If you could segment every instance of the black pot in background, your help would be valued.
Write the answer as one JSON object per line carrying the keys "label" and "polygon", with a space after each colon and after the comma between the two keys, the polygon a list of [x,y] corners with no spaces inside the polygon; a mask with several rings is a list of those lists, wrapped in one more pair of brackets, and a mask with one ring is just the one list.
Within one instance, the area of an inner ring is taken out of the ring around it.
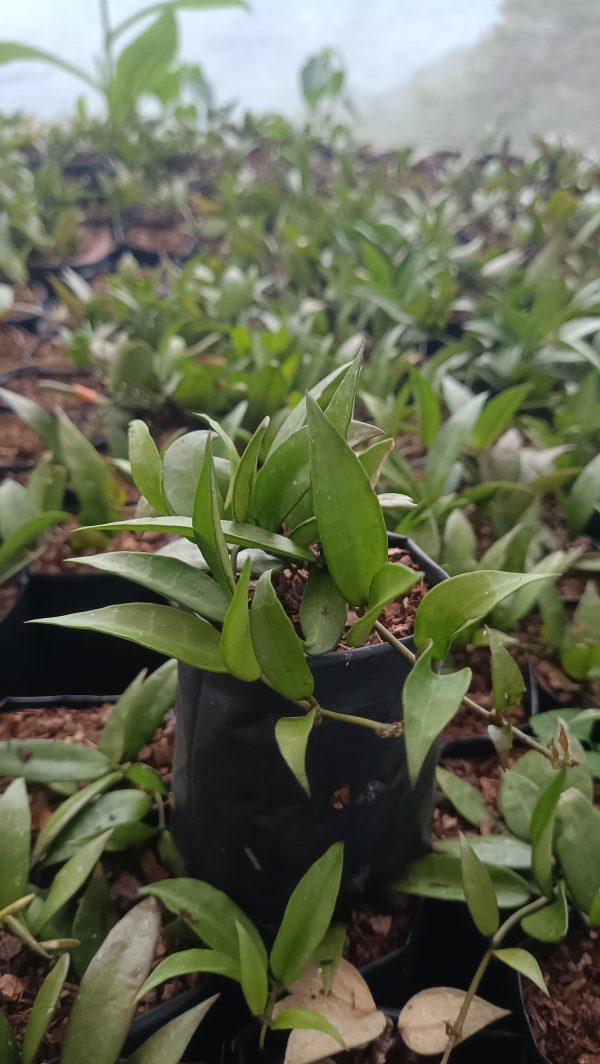
{"label": "black pot in background", "polygon": [[95,633],[23,623],[32,619],[88,610],[125,602],[165,603],[163,599],[149,591],[122,579],[104,574],[65,573],[61,574],[32,574],[27,581],[23,593],[11,612],[0,625],[0,696],[39,695],[52,691],[67,695],[79,695],[100,692],[109,695],[120,694],[142,668],[152,671],[166,659],[162,656],[133,643]]}
{"label": "black pot in background", "polygon": [[[47,283],[49,278],[53,276],[60,276],[63,270],[68,267],[85,279],[90,280],[98,274],[113,272],[113,266],[119,255],[119,249],[116,240],[109,240],[107,236],[104,240],[98,239],[98,247],[95,254],[91,252],[85,256],[77,255],[68,261],[45,263],[35,260],[27,265],[30,279]],[[104,230],[110,228],[103,225]]]}
{"label": "black pot in background", "polygon": [[[247,684],[226,675],[204,673],[180,664],[173,776],[175,804],[172,828],[192,874],[227,892],[267,934],[277,927],[293,888],[307,868],[337,840],[345,842],[345,863],[339,902],[363,895],[368,888],[403,868],[428,845],[433,807],[436,752],[433,748],[414,788],[410,786],[403,740],[381,740],[368,731],[325,719],[311,737],[306,763],[313,796],[306,796],[281,757],[274,735],[274,723],[283,715],[298,716],[297,708],[261,683]],[[402,689],[410,668],[404,658],[385,644],[327,654],[309,661],[315,677],[315,695],[323,706],[387,722],[402,719]],[[390,545],[409,549],[432,587],[446,577],[442,570],[405,537],[389,535]]]}

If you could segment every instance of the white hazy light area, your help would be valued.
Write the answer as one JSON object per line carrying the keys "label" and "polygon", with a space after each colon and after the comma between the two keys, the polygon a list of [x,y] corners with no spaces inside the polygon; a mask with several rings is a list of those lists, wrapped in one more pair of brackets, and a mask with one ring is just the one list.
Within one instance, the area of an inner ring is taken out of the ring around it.
{"label": "white hazy light area", "polygon": [[[600,144],[600,80],[596,75],[600,44],[600,0],[367,0],[253,0],[251,14],[236,9],[179,13],[181,60],[200,64],[214,88],[219,104],[237,100],[241,107],[258,113],[276,111],[294,119],[302,114],[297,75],[306,57],[324,47],[335,47],[346,64],[349,92],[356,108],[362,137],[382,146],[410,142],[422,147],[461,148],[486,140],[491,146],[507,136],[518,149],[526,148],[533,135],[568,137],[594,152]],[[20,5],[3,0],[0,39],[21,42],[54,52],[92,71],[93,57],[99,53],[101,33],[97,0],[21,0]],[[92,111],[101,104],[71,76],[40,64],[24,63],[0,67],[0,110],[7,114],[21,109],[47,121],[68,116],[78,95],[85,95]],[[114,24],[146,5],[139,0],[109,0]]]}

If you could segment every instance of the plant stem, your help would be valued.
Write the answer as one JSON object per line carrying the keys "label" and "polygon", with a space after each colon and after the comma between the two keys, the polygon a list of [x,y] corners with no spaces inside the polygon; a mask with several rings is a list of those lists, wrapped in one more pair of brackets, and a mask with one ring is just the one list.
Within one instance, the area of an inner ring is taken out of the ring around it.
{"label": "plant stem", "polygon": [[[403,722],[396,722],[386,723],[341,712],[329,710],[321,706],[315,698],[311,697],[310,699],[290,699],[290,701],[306,713],[315,710],[317,718],[326,717],[347,724],[358,726],[374,732],[381,738],[397,738],[403,734]],[[264,674],[261,678],[262,682],[272,690],[277,690]]]}
{"label": "plant stem", "polygon": [[[405,657],[413,665],[416,660],[416,655],[390,632],[380,622],[376,620],[375,629],[381,637]],[[513,725],[509,724],[513,738],[519,740],[552,762],[553,760],[551,751],[525,732]],[[497,726],[503,723],[501,718],[494,712],[486,709],[467,696],[462,698],[462,704],[472,711],[492,724]]]}
{"label": "plant stem", "polygon": [[536,898],[512,914],[499,928],[489,941],[489,945],[479,964],[466,993],[458,1015],[450,1031],[448,1041],[441,1064],[448,1064],[452,1052],[461,1037],[464,1024],[468,1011],[490,962],[493,958],[494,952],[500,945],[508,933],[523,917],[544,907],[553,900],[545,896]]}

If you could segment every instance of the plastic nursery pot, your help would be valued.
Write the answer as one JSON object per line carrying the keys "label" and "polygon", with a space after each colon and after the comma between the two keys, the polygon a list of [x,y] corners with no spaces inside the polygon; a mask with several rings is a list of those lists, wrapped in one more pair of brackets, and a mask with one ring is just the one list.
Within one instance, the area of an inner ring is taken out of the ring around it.
{"label": "plastic nursery pot", "polygon": [[66,266],[87,279],[92,279],[97,273],[109,272],[118,252],[118,246],[111,229],[107,226],[82,225],[81,229],[83,234],[82,245],[75,255],[64,261],[51,260],[45,261],[38,257],[32,256],[28,263],[29,274],[32,279],[42,281],[53,275],[59,275]]}
{"label": "plastic nursery pot", "polygon": [[[312,794],[308,798],[286,765],[275,742],[274,724],[283,715],[298,716],[298,708],[259,682],[247,684],[226,675],[206,673],[180,664],[173,780],[175,803],[173,830],[192,875],[208,880],[231,896],[267,933],[277,928],[290,894],[303,873],[334,841],[345,841],[344,870],[339,899],[341,903],[364,894],[367,887],[402,869],[428,845],[433,807],[436,752],[433,748],[414,787],[410,785],[403,740],[381,740],[373,733],[326,719],[312,734],[307,752],[307,772]],[[405,659],[386,644],[328,654],[308,660],[315,679],[315,696],[324,707],[391,723],[402,719],[402,689],[410,668]],[[405,537],[389,535],[390,545],[407,549],[423,571],[430,588],[445,579],[445,573]]]}
{"label": "plastic nursery pot", "polygon": [[112,605],[116,602],[142,602],[165,603],[160,597],[119,578],[103,574],[82,574],[78,573],[50,574],[31,574],[25,585],[23,593],[8,616],[0,625],[0,696],[41,695],[53,690],[65,695],[82,695],[99,692],[109,696],[120,693],[143,668],[152,671],[165,660],[163,656],[135,644],[98,634],[23,623],[36,618],[54,616]]}

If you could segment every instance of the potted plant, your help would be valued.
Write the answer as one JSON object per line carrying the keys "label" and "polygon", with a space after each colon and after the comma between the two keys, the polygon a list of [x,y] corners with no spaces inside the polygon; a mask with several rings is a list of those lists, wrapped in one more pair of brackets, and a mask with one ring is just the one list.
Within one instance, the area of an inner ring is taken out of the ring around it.
{"label": "potted plant", "polygon": [[[439,667],[455,634],[490,611],[505,596],[544,576],[480,571],[443,581],[444,574],[407,540],[387,538],[382,503],[373,488],[391,444],[374,427],[352,420],[360,357],[331,374],[289,412],[273,438],[263,422],[241,455],[220,425],[208,418],[211,431],[188,434],[175,442],[161,458],[143,423],[131,424],[131,474],[155,515],[95,527],[164,530],[192,541],[182,560],[174,547],[148,558],[131,551],[86,559],[85,564],[124,576],[175,600],[177,607],[132,604],[50,619],[47,623],[117,635],[176,657],[181,661],[174,774],[174,830],[192,872],[230,893],[259,923],[275,928],[294,884],[317,855],[338,839],[346,842],[342,898],[362,893],[368,883],[403,867],[426,846],[432,811],[436,737],[458,709],[469,686],[470,670],[440,674]],[[467,700],[467,705],[503,731],[504,718]],[[539,746],[508,723],[504,732]],[[213,432],[227,457],[213,457]],[[411,505],[410,499],[383,498],[384,505]],[[235,773],[223,786],[223,766],[235,766]]]}

